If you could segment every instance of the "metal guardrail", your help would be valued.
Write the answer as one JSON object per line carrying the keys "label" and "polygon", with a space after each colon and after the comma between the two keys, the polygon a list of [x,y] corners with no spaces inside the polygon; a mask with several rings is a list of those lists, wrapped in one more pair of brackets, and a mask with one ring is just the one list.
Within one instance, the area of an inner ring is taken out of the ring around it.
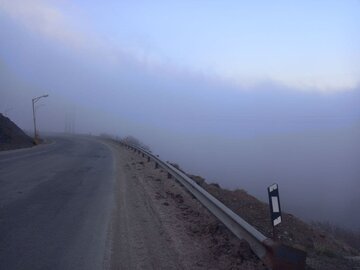
{"label": "metal guardrail", "polygon": [[274,241],[264,235],[227,207],[217,199],[201,187],[194,181],[184,173],[168,163],[163,161],[159,158],[148,151],[136,146],[120,142],[121,145],[140,154],[144,157],[146,156],[148,161],[153,160],[155,163],[155,168],[161,167],[168,173],[168,177],[173,177],[187,189],[191,194],[197,198],[200,203],[205,207],[225,225],[234,235],[240,239],[244,239],[250,246],[253,251],[264,263],[269,269],[278,270],[301,270],[305,269],[306,253],[303,251]]}

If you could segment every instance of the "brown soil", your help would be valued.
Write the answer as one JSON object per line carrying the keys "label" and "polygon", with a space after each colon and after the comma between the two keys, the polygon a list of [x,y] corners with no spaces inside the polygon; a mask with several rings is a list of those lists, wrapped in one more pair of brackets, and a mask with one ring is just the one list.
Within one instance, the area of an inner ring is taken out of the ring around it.
{"label": "brown soil", "polygon": [[[146,263],[139,269],[266,269],[262,262],[256,257],[246,242],[238,239],[177,182],[173,178],[169,179],[167,173],[160,169],[155,169],[155,164],[133,152],[117,146],[123,158],[121,162],[126,172],[123,180],[130,181],[136,186],[135,190],[139,193],[137,205],[145,205],[152,217],[145,224],[156,223],[157,227],[151,235],[145,236],[141,233],[138,234],[143,238],[154,240],[154,232],[158,230],[155,234],[159,243],[167,243],[156,247],[152,246],[153,249],[166,249],[174,264],[167,265],[165,260],[154,264]],[[277,241],[306,251],[308,255],[307,260],[307,269],[341,270],[350,269],[360,269],[359,251],[351,247],[335,237],[308,224],[288,213],[283,213],[283,221],[277,228]],[[272,237],[272,230],[268,205],[258,200],[243,190],[227,190],[222,188],[217,184],[209,184],[199,176],[189,175],[193,180],[256,228],[266,236]],[[123,258],[125,253],[119,257],[119,248],[113,252],[113,258]],[[152,252],[148,252],[146,260],[151,261]],[[147,216],[144,212],[137,215]],[[135,253],[138,251],[134,250],[126,252]],[[123,192],[128,192],[123,185]],[[355,260],[345,259],[349,256]],[[132,209],[135,213],[139,211]]]}
{"label": "brown soil", "polygon": [[156,169],[153,162],[148,163],[146,159],[125,149],[115,145],[116,149],[118,173],[117,204],[112,231],[112,239],[111,269],[241,269],[248,270],[267,269],[251,250],[247,243],[236,238],[226,228],[180,185],[172,179],[168,179],[166,173],[160,169]]}
{"label": "brown soil", "polygon": [[[349,256],[355,256],[359,255],[359,251],[351,247],[342,241],[302,221],[289,213],[282,213],[282,223],[276,227],[277,240],[283,243],[306,251],[308,255],[307,260],[308,269],[321,269],[328,270],[335,269],[339,270],[344,269],[360,269],[359,265],[353,261],[343,258]],[[272,237],[273,230],[271,224],[268,204],[262,202],[247,193],[246,191],[238,189],[233,191],[220,188],[219,184],[208,184],[204,179],[199,176],[188,175],[195,181],[206,190],[232,210],[268,237]]]}

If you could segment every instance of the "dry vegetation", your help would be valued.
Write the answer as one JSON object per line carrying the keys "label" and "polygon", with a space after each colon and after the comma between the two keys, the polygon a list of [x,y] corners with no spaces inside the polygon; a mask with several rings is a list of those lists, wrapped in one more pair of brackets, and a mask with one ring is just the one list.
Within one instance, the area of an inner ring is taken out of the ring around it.
{"label": "dry vegetation", "polygon": [[312,225],[319,230],[321,230],[328,234],[329,234],[333,235],[336,239],[340,239],[352,247],[358,250],[360,250],[360,229],[357,231],[345,229],[335,225],[328,222],[313,222]]}

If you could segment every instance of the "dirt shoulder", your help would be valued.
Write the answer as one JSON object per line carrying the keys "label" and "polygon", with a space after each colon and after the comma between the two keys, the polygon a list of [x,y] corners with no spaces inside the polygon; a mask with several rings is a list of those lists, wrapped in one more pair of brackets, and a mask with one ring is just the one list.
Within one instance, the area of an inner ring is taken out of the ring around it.
{"label": "dirt shoulder", "polygon": [[[155,164],[113,142],[116,149],[118,174],[117,199],[117,206],[113,226],[113,238],[111,262],[111,269],[266,269],[262,262],[255,256],[246,242],[239,240],[174,179],[168,179],[167,173],[159,169],[155,169]],[[308,255],[307,260],[307,269],[334,270],[360,269],[360,262],[356,260],[350,260],[345,257],[358,257],[360,252],[334,236],[304,222],[289,213],[283,213],[283,222],[278,228],[278,241],[306,251]],[[199,176],[189,175],[193,180],[256,228],[266,236],[273,237],[268,205],[258,200],[243,190],[226,190],[215,184],[209,184]]]}
{"label": "dirt shoulder", "polygon": [[236,238],[226,228],[180,185],[173,179],[168,179],[167,174],[160,169],[155,169],[155,164],[115,144],[111,143],[115,150],[117,171],[116,204],[111,232],[110,269],[245,269],[265,269],[264,265],[253,253],[247,243]]}

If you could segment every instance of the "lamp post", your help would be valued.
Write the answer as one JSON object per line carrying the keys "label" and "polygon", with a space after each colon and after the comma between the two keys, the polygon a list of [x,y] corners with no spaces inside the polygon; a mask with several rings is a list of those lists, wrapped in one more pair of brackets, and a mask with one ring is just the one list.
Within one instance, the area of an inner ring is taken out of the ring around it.
{"label": "lamp post", "polygon": [[44,95],[41,96],[37,97],[36,97],[32,99],[33,118],[34,126],[34,141],[36,145],[38,143],[37,139],[38,140],[37,134],[36,123],[35,104],[35,103],[41,99],[41,98],[45,98],[48,97],[48,94]]}

